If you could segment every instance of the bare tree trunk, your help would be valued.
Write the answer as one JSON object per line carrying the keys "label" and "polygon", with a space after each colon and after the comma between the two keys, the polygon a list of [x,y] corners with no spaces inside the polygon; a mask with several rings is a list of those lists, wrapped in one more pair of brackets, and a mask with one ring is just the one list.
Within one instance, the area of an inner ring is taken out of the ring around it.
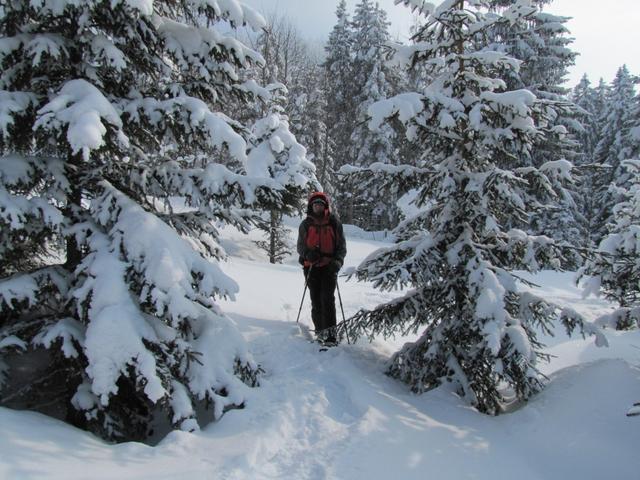
{"label": "bare tree trunk", "polygon": [[[71,190],[67,198],[67,204],[65,210],[65,217],[70,218],[74,218],[79,210],[81,209],[82,191],[78,177],[78,168],[82,161],[79,154],[74,155],[70,155],[67,169],[71,170],[68,176],[70,180]],[[66,260],[64,265],[65,269],[71,272],[75,270],[82,260],[82,252],[74,235],[69,235],[65,238],[66,248]]]}
{"label": "bare tree trunk", "polygon": [[270,214],[270,219],[269,242],[269,259],[270,263],[275,264],[277,260],[277,238],[278,228],[277,230],[278,223],[278,219],[279,215],[277,211],[271,209]]}

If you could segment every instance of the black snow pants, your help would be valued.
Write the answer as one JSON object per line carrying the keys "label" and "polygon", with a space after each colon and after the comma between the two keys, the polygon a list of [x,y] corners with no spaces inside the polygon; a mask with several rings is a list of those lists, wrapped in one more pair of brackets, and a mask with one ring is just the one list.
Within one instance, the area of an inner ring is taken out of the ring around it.
{"label": "black snow pants", "polygon": [[[335,292],[337,281],[337,273],[331,265],[309,268],[304,269],[305,278],[308,274],[308,286],[310,294],[312,306],[312,319],[317,337],[322,330],[336,326],[336,321]],[[335,342],[335,331],[330,331],[323,334],[325,340],[329,342]]]}

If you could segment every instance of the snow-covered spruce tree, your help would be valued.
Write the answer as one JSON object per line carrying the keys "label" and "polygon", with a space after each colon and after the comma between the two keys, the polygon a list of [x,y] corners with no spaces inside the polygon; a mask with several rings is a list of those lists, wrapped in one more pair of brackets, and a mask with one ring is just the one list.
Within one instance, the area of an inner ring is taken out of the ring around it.
{"label": "snow-covered spruce tree", "polygon": [[[640,93],[638,93],[634,96],[627,119],[624,126],[624,148],[621,152],[621,158],[634,159],[640,158]],[[640,77],[636,76],[634,79],[634,83],[639,86],[640,83]],[[632,175],[628,177],[630,182]]]}
{"label": "snow-covered spruce tree", "polygon": [[[271,84],[266,87],[270,92],[269,113],[253,125],[251,129],[253,136],[252,144],[248,157],[248,165],[247,172],[250,177],[267,179],[272,178],[280,185],[296,185],[301,187],[311,183],[307,177],[310,172],[303,172],[297,167],[306,163],[305,150],[290,131],[287,117],[284,113],[282,105],[286,102],[286,87],[281,84]],[[288,239],[288,232],[283,223],[283,212],[281,208],[276,209],[272,208],[267,212],[268,220],[260,223],[259,228],[265,231],[266,240],[257,242],[258,246],[267,252],[271,263],[281,263],[282,259],[292,251],[291,243]],[[300,200],[300,189],[290,189],[283,193],[283,201],[282,206],[294,205]]]}
{"label": "snow-covered spruce tree", "polygon": [[597,218],[600,204],[594,193],[601,187],[600,183],[604,178],[608,178],[608,168],[596,162],[595,157],[596,148],[600,140],[602,126],[599,120],[605,107],[609,88],[601,77],[597,86],[593,89],[585,75],[580,82],[574,89],[572,96],[573,101],[581,111],[580,120],[584,129],[576,136],[581,144],[581,158],[576,162],[580,171],[581,181],[579,185],[578,202],[581,214],[585,221],[587,233],[587,246],[592,247],[597,245],[596,240],[602,237],[597,232]]}
{"label": "snow-covered spruce tree", "polygon": [[578,279],[587,279],[585,283],[585,293],[603,294],[608,300],[616,302],[619,306],[615,311],[598,319],[597,323],[618,329],[640,328],[640,159],[622,161],[622,167],[626,169],[630,178],[627,187],[617,187],[618,193],[622,201],[613,207],[614,224],[610,228],[610,232],[600,243],[598,248],[580,271]]}
{"label": "snow-covered spruce tree", "polygon": [[316,166],[316,176],[324,191],[333,191],[330,187],[329,177],[333,172],[333,157],[334,151],[332,139],[329,135],[329,128],[327,124],[327,108],[326,75],[321,66],[318,65],[306,72],[305,88],[295,99],[295,107],[291,109],[291,119],[292,129],[299,141],[307,150],[307,158]]}
{"label": "snow-covered spruce tree", "polygon": [[[246,230],[256,205],[282,210],[305,190],[312,167],[300,156],[286,160],[289,171],[275,177],[250,172],[266,172],[270,160],[248,151],[252,142],[250,130],[224,113],[232,98],[249,104],[260,89],[255,82],[238,80],[248,64],[262,61],[260,55],[217,29],[216,22],[227,20],[233,28],[246,23],[257,30],[265,23],[256,13],[234,1],[151,1],[75,2],[43,0],[4,2],[0,11],[0,261],[0,378],[3,404],[17,397],[23,404],[65,402],[87,428],[109,439],[145,439],[153,415],[166,416],[176,429],[197,430],[196,406],[210,406],[216,419],[228,408],[243,406],[247,385],[255,385],[259,369],[237,329],[215,303],[215,297],[232,296],[238,287],[216,264],[225,254],[217,240],[217,224],[230,223]],[[31,359],[32,353],[40,359],[38,375],[25,385],[20,370],[9,368]],[[52,398],[52,383],[60,397]],[[211,161],[226,158],[225,165]]]}
{"label": "snow-covered spruce tree", "polygon": [[352,55],[353,39],[352,28],[345,0],[340,0],[336,11],[337,21],[330,34],[325,49],[326,56],[323,66],[325,70],[325,87],[327,103],[327,111],[328,141],[332,148],[332,171],[329,176],[328,181],[323,183],[323,188],[334,198],[334,205],[339,211],[344,222],[350,222],[350,213],[343,203],[347,203],[338,187],[339,181],[333,173],[341,167],[349,162],[349,151],[350,139],[355,121],[355,97],[354,92],[357,87],[352,77]]}
{"label": "snow-covered spruce tree", "polygon": [[264,233],[265,240],[259,240],[255,242],[258,247],[267,253],[270,264],[282,263],[285,258],[293,252],[293,247],[292,242],[289,238],[289,230],[284,226],[282,213],[273,210],[268,213],[268,219],[261,224],[260,228]]}
{"label": "snow-covered spruce tree", "polygon": [[580,114],[580,121],[583,127],[582,131],[577,135],[581,145],[580,150],[582,157],[580,164],[587,164],[592,162],[595,149],[598,142],[599,130],[597,122],[598,113],[600,112],[604,104],[602,99],[599,103],[597,91],[592,87],[586,73],[574,88],[571,95],[571,99],[581,111]]}
{"label": "snow-covered spruce tree", "polygon": [[386,12],[368,0],[362,0],[356,6],[353,22],[353,82],[360,87],[356,97],[357,123],[351,136],[351,142],[349,150],[349,164],[357,166],[366,166],[376,161],[389,164],[393,156],[393,146],[391,134],[385,135],[381,132],[373,132],[366,126],[367,112],[370,105],[379,100],[391,96],[391,86],[389,77],[393,74],[385,63],[383,51],[389,41],[388,27],[389,23],[386,18]]}
{"label": "snow-covered spruce tree", "polygon": [[[439,70],[437,77],[424,91],[407,93],[379,102],[370,108],[372,128],[376,128],[386,119],[397,118],[406,126],[408,137],[427,153],[424,167],[387,166],[385,174],[395,173],[403,179],[414,178],[420,189],[416,199],[421,211],[395,228],[396,245],[373,253],[353,272],[359,280],[369,280],[382,290],[411,287],[404,296],[371,310],[361,310],[338,329],[340,334],[349,333],[349,338],[423,331],[417,342],[407,344],[391,358],[388,373],[408,383],[413,391],[422,392],[450,381],[464,399],[485,413],[498,414],[509,396],[523,401],[544,387],[536,362],[546,357],[537,334],[547,330],[558,315],[558,308],[538,296],[519,291],[513,269],[535,271],[544,268],[559,269],[564,257],[563,251],[547,236],[532,236],[520,229],[504,229],[501,225],[527,222],[527,207],[536,200],[531,193],[550,188],[546,174],[530,165],[529,152],[539,133],[534,120],[538,100],[527,90],[507,90],[502,78],[519,66],[517,61],[501,53],[480,48],[479,37],[497,22],[509,23],[533,12],[524,1],[498,14],[485,15],[490,2],[449,0],[436,9],[425,3],[418,8],[427,20],[412,46],[399,46],[396,54],[412,65],[420,63]],[[575,312],[564,311],[562,318],[568,330],[587,326]]]}
{"label": "snow-covered spruce tree", "polygon": [[608,92],[605,106],[598,119],[601,126],[600,138],[595,150],[594,159],[597,164],[606,167],[606,171],[601,174],[594,180],[593,190],[596,209],[594,213],[598,244],[608,232],[608,226],[614,223],[612,209],[621,199],[617,194],[617,190],[611,186],[625,182],[624,173],[620,162],[629,158],[630,147],[629,142],[629,129],[634,98],[635,94],[633,80],[626,66],[622,66],[618,70]]}
{"label": "snow-covered spruce tree", "polygon": [[576,138],[580,145],[578,149],[579,155],[575,162],[582,178],[576,195],[579,210],[584,220],[585,231],[585,246],[592,246],[587,204],[590,200],[590,195],[593,170],[593,155],[598,139],[597,111],[596,106],[596,92],[588,78],[585,74],[571,92],[571,99],[577,107],[577,119],[580,125],[576,134]]}
{"label": "snow-covered spruce tree", "polygon": [[[385,124],[377,131],[370,130],[367,125],[367,110],[373,103],[396,93],[393,87],[399,83],[397,70],[386,63],[383,51],[389,41],[387,13],[368,0],[363,0],[356,5],[353,21],[353,82],[360,87],[355,98],[357,119],[351,137],[348,163],[352,166],[367,166],[377,162],[387,164],[394,161],[399,142],[397,131],[389,124]],[[353,211],[353,223],[368,228],[372,227],[371,223],[374,218],[379,218],[381,224],[376,227],[386,227],[397,224],[397,208],[394,203],[398,198],[373,196],[371,191],[361,188],[357,181],[354,185],[346,184],[344,190],[349,193]]]}

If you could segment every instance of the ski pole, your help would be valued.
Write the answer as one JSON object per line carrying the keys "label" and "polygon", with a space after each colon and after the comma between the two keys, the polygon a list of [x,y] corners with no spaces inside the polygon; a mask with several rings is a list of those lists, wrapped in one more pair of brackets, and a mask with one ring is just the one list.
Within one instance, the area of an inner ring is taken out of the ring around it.
{"label": "ski pole", "polygon": [[[342,315],[343,320],[342,324],[346,323],[343,306],[341,295],[338,283],[338,279],[336,279],[336,286],[338,294]],[[345,335],[347,339],[348,344],[350,344],[350,340],[345,325]]]}
{"label": "ski pole", "polygon": [[299,309],[298,315],[297,316],[296,323],[299,323],[299,319],[301,312],[303,304],[307,289],[309,276],[313,267],[313,263],[309,268],[306,275],[305,276],[305,282],[303,294]]}

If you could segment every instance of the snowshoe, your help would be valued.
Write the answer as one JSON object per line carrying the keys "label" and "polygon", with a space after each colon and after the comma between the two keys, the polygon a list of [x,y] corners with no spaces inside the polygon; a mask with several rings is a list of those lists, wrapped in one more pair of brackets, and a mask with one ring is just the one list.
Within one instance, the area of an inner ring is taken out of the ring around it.
{"label": "snowshoe", "polygon": [[328,340],[324,341],[320,341],[319,343],[321,344],[320,351],[326,351],[330,348],[335,347],[339,344],[334,340]]}

